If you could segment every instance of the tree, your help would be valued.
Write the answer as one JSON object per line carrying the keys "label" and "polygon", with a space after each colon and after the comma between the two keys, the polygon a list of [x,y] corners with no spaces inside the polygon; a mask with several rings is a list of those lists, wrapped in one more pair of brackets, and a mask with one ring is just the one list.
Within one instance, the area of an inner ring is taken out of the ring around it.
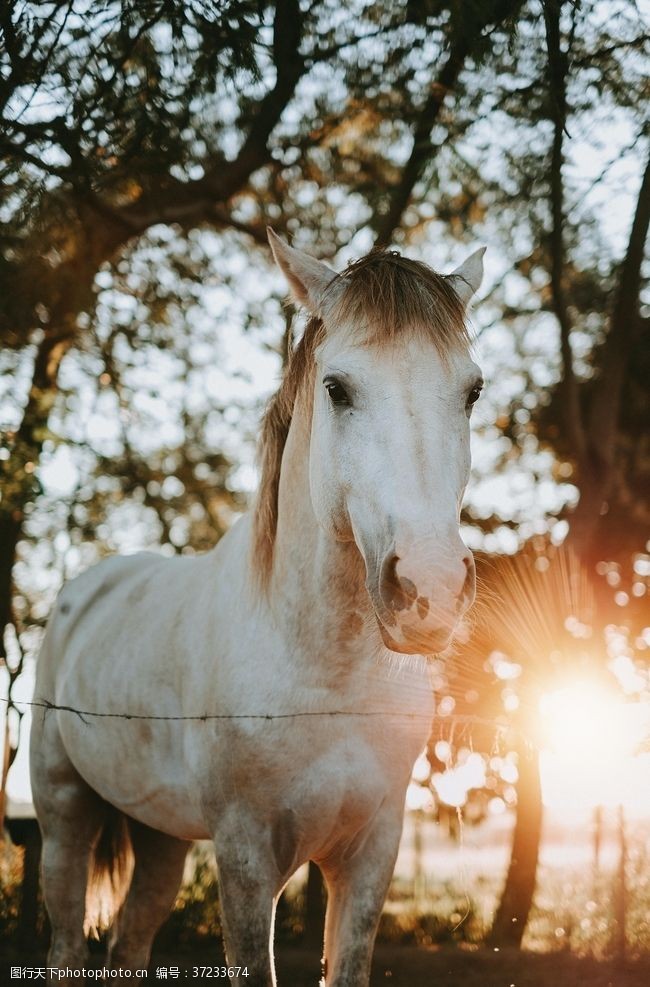
{"label": "tree", "polygon": [[[629,455],[629,444],[648,415],[647,386],[632,395],[640,421],[623,414],[624,398],[635,375],[631,359],[648,342],[648,323],[640,317],[641,269],[650,218],[650,156],[646,159],[624,258],[616,267],[604,308],[602,290],[583,300],[609,324],[603,341],[589,352],[589,373],[582,378],[576,372],[572,336],[576,328],[567,271],[577,280],[586,275],[567,262],[566,241],[574,233],[565,214],[565,140],[570,121],[567,94],[573,46],[582,41],[578,11],[573,7],[563,36],[563,3],[559,0],[545,0],[544,11],[546,50],[547,105],[552,127],[548,189],[550,221],[542,247],[548,259],[551,304],[560,332],[561,375],[552,392],[551,404],[540,415],[542,437],[555,439],[554,448],[569,460],[580,494],[578,504],[570,517],[569,545],[593,580],[598,564],[615,559],[630,573],[634,554],[645,549],[649,504],[642,492],[647,476],[647,462]],[[536,754],[522,750],[517,814],[511,863],[502,898],[489,939],[495,943],[520,945],[533,896],[541,825],[541,789]],[[600,632],[612,617],[611,598],[600,610]],[[594,65],[596,57],[586,58],[582,50],[581,65]]]}
{"label": "tree", "polygon": [[[296,0],[278,0],[276,4],[162,1],[150,7],[123,0],[90,12],[74,3],[49,7],[13,2],[3,8],[0,99],[3,115],[3,205],[7,218],[0,267],[0,330],[10,366],[35,343],[31,377],[18,422],[4,437],[4,458],[0,459],[0,659],[7,662],[6,629],[15,624],[11,592],[18,546],[25,533],[25,521],[39,496],[38,474],[43,450],[54,439],[48,423],[60,400],[59,374],[66,355],[91,343],[98,273],[108,265],[114,268],[153,227],[165,224],[187,238],[196,227],[235,231],[255,243],[263,243],[265,222],[292,229],[300,222],[284,191],[314,180],[325,187],[333,176],[344,189],[352,187],[381,212],[386,207],[397,226],[401,208],[376,202],[362,162],[353,181],[346,178],[347,163],[335,137],[342,108],[353,119],[374,114],[373,131],[384,113],[403,137],[433,126],[447,93],[474,47],[484,48],[483,29],[497,30],[519,6],[503,2],[487,19],[476,3],[464,32],[456,5],[432,4],[428,18],[409,5],[364,7],[342,27],[336,24],[335,4],[304,6]],[[350,233],[316,205],[311,219],[300,224],[318,226],[325,250]],[[311,97],[306,82],[324,66],[345,81],[331,100]],[[431,84],[431,72],[440,52],[449,54],[433,101],[423,95]],[[374,178],[396,168],[380,149],[368,163]],[[399,186],[404,205],[422,170],[423,159]],[[413,88],[413,52],[420,52],[425,69],[417,87]],[[380,45],[383,67],[367,53],[374,42]],[[10,671],[12,685],[22,666],[19,658]],[[287,107],[293,106],[298,125],[287,121]],[[321,126],[314,129],[314,111],[321,116]],[[127,450],[130,470],[135,467],[133,452]],[[323,157],[330,174],[318,168]]]}
{"label": "tree", "polygon": [[[235,468],[243,446],[226,439],[253,427],[250,406],[229,423],[232,402],[215,397],[202,355],[233,322],[246,327],[258,350],[283,350],[289,334],[262,251],[268,222],[325,257],[392,241],[444,264],[440,240],[482,239],[503,262],[477,317],[489,382],[475,432],[488,456],[486,478],[530,477],[521,501],[505,496],[487,504],[481,475],[463,516],[474,545],[491,553],[506,546],[543,556],[566,532],[595,586],[601,622],[639,624],[646,583],[633,566],[646,553],[648,456],[648,357],[643,258],[648,225],[647,32],[631,0],[617,0],[604,23],[596,3],[443,2],[352,4],[343,20],[337,3],[157,0],[153,5],[114,0],[91,10],[73,0],[66,4],[5,3],[1,14],[0,78],[3,238],[0,256],[0,317],[3,444],[0,450],[0,656],[10,669],[10,690],[20,674],[23,654],[33,654],[45,615],[44,599],[66,574],[121,544],[124,510],[136,511],[139,544],[162,539],[169,551],[188,551],[210,545],[245,499]],[[457,712],[492,721],[503,715],[499,683],[482,667],[495,642],[493,627],[477,647],[481,662],[459,663],[481,698],[463,705],[464,687],[457,695]],[[636,198],[625,240],[605,227],[601,197],[616,194],[612,170],[626,162]],[[43,478],[62,446],[73,459],[77,480],[66,494],[53,494]],[[522,931],[535,880],[531,866],[516,896]],[[592,131],[611,122],[616,165],[598,148]],[[91,407],[113,424],[109,441],[85,427]],[[489,561],[484,579],[491,594],[502,593],[501,569]],[[223,289],[217,314],[206,318],[205,288]],[[520,794],[521,817],[534,810],[537,785]],[[602,163],[585,187],[585,147]],[[555,495],[545,508],[533,503],[535,492],[551,483]],[[52,573],[46,590],[29,585],[36,571]],[[71,563],[56,540],[65,531],[75,554]],[[628,604],[612,603],[611,573]],[[504,901],[520,878],[514,866]],[[264,299],[249,286],[264,281]],[[546,529],[535,532],[531,513]],[[440,674],[441,689],[455,687]]]}

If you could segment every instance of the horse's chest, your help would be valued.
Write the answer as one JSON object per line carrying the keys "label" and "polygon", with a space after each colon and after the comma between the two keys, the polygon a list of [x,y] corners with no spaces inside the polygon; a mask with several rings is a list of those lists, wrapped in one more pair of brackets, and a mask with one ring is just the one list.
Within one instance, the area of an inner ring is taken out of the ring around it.
{"label": "horse's chest", "polygon": [[389,803],[402,804],[412,762],[418,751],[412,757],[410,750],[390,751],[389,745],[371,742],[361,733],[343,737],[312,729],[311,737],[305,739],[298,749],[276,747],[262,774],[264,779],[257,796],[260,810],[268,812],[281,844],[292,843],[298,859],[324,858],[337,847],[347,845],[366,829],[383,806]]}

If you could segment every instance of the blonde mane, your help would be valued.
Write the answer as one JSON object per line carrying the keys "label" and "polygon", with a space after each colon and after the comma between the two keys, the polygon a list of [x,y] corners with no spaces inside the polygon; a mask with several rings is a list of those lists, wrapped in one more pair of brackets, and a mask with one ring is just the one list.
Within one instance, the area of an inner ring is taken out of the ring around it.
{"label": "blonde mane", "polygon": [[[456,349],[469,349],[470,339],[465,319],[465,308],[452,283],[452,277],[441,275],[425,264],[402,256],[394,251],[373,250],[334,278],[325,293],[333,299],[328,311],[328,322],[343,322],[354,327],[365,344],[387,345],[405,334],[417,335],[431,341],[443,358]],[[278,498],[282,458],[296,402],[304,387],[312,378],[315,350],[325,336],[326,328],[321,318],[311,316],[302,337],[290,353],[280,387],[269,403],[263,419],[260,438],[261,480],[255,507],[253,549],[253,565],[263,587],[267,586],[271,574],[278,517]]]}

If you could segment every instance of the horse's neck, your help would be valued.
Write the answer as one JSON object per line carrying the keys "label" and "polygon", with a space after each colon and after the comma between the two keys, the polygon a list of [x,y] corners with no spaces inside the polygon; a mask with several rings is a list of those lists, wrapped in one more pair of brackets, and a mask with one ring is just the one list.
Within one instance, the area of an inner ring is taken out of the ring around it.
{"label": "horse's neck", "polygon": [[321,688],[339,693],[342,702],[407,712],[421,711],[423,722],[414,721],[414,729],[419,730],[431,712],[432,694],[426,662],[418,657],[402,660],[384,648],[365,584],[365,566],[355,542],[339,542],[320,527],[314,514],[309,488],[309,456],[310,422],[298,413],[292,422],[283,457],[279,492],[278,519],[272,575],[268,595],[274,625],[281,628],[287,647],[287,655],[295,658],[292,674],[296,685]]}
{"label": "horse's neck", "polygon": [[309,484],[309,424],[303,412],[298,412],[292,422],[283,457],[279,491],[278,518],[271,591],[275,613],[283,613],[290,624],[289,631],[296,641],[308,647],[311,653],[321,651],[330,663],[338,657],[343,661],[351,650],[356,654],[361,649],[371,653],[382,645],[365,587],[365,566],[355,543],[338,541],[318,524],[312,506]]}

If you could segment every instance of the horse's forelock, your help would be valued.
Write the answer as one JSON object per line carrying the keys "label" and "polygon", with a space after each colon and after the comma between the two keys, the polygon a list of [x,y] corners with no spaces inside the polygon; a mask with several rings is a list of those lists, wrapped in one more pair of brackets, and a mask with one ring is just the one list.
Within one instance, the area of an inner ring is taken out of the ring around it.
{"label": "horse's forelock", "polygon": [[353,331],[358,327],[365,341],[373,345],[388,344],[405,335],[417,335],[433,343],[441,355],[445,356],[455,349],[468,349],[470,342],[465,316],[465,307],[454,288],[452,278],[441,275],[424,263],[402,256],[396,252],[376,250],[349,265],[331,284],[327,290],[333,295],[330,319],[349,325]]}
{"label": "horse's forelock", "polygon": [[[469,349],[470,339],[465,319],[465,308],[449,277],[438,274],[425,264],[391,252],[376,250],[351,264],[331,282],[324,299],[328,322],[346,324],[354,332],[358,331],[363,342],[375,345],[389,345],[408,333],[431,341],[443,358],[456,349]],[[312,315],[300,340],[291,352],[280,387],[270,402],[263,419],[260,441],[261,477],[254,518],[253,565],[262,587],[267,586],[271,574],[278,518],[278,498],[282,457],[297,399],[312,376],[315,350],[326,334],[325,325],[320,318]]]}

